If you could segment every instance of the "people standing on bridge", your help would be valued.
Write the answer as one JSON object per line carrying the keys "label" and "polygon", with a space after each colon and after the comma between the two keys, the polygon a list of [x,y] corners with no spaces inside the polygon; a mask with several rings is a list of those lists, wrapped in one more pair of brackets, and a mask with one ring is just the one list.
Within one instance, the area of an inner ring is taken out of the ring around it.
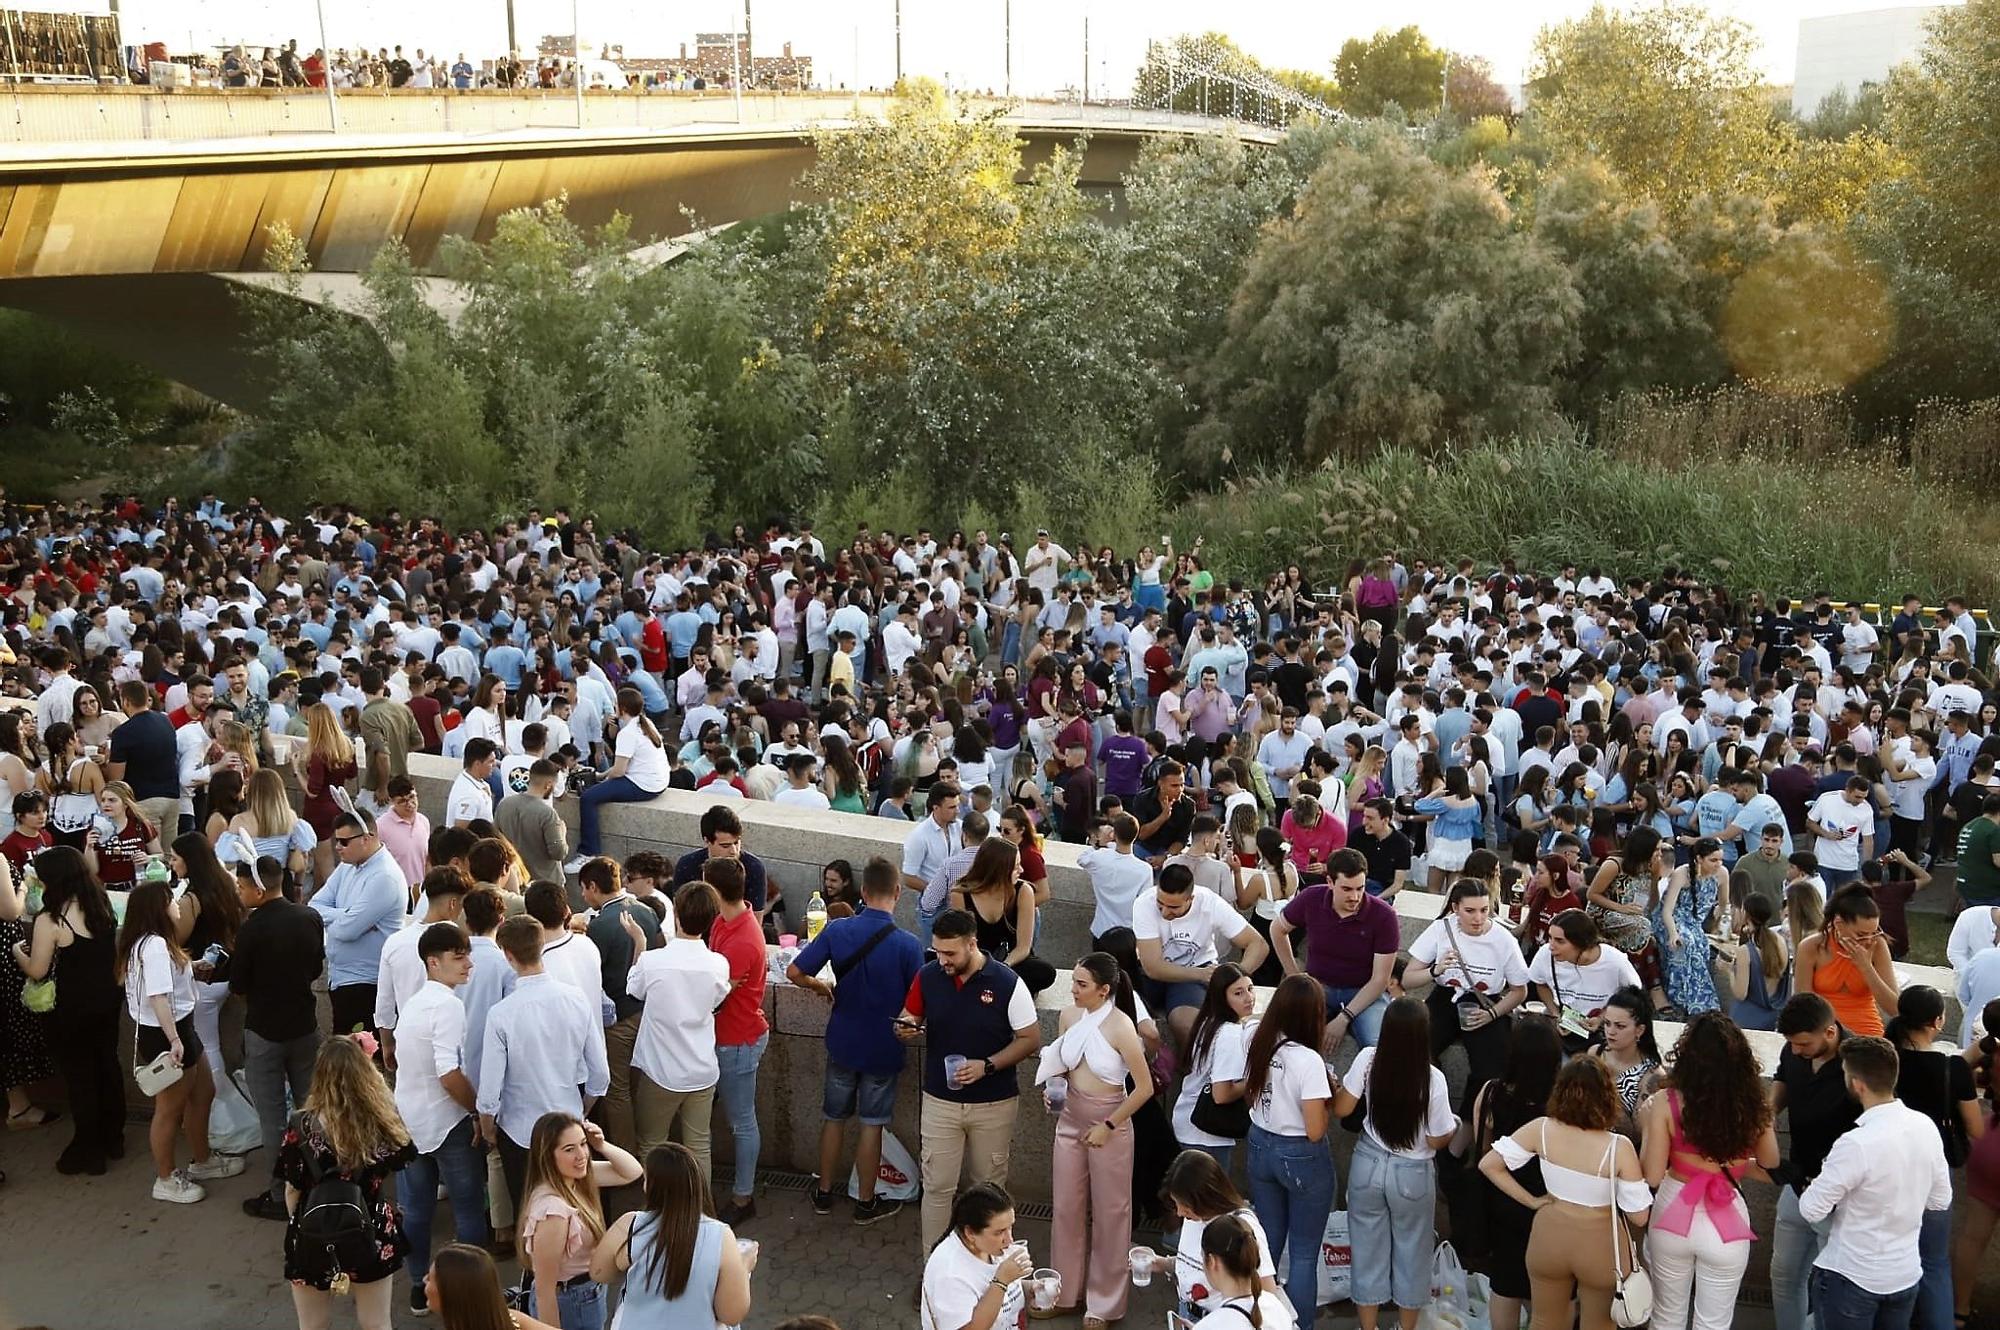
{"label": "people standing on bridge", "polygon": [[[716,1012],[732,990],[729,960],[706,945],[722,906],[714,888],[704,881],[682,888],[672,904],[672,935],[661,948],[647,949],[641,922],[628,916],[620,921],[634,952],[625,983],[626,994],[642,1003],[640,1025],[634,1037],[631,1068],[632,1108],[638,1153],[648,1156],[671,1139],[692,1151],[707,1177],[710,1157],[710,1124],[720,1068],[716,1038]],[[716,868],[733,861],[716,859]]]}
{"label": "people standing on bridge", "polygon": [[339,863],[308,902],[325,923],[328,961],[327,982],[335,1033],[373,1028],[381,954],[385,941],[402,927],[409,905],[409,886],[394,859],[376,836],[371,816],[358,810],[337,815],[327,841]]}

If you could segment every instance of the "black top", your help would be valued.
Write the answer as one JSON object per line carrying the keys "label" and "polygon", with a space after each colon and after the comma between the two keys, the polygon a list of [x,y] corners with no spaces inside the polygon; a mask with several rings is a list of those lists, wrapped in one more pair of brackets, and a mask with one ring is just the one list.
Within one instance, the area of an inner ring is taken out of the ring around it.
{"label": "black top", "polygon": [[[1185,846],[1190,838],[1192,822],[1196,812],[1193,798],[1184,792],[1160,828],[1150,837],[1142,837],[1141,846],[1148,855],[1167,853],[1175,844]],[[1156,784],[1142,791],[1129,810],[1142,827],[1158,818],[1163,810]]]}
{"label": "black top", "polygon": [[177,750],[174,725],[164,713],[154,710],[128,718],[113,730],[109,746],[109,757],[112,762],[125,764],[122,778],[132,789],[136,799],[178,798],[180,792]]}
{"label": "black top", "polygon": [[599,952],[601,960],[601,978],[604,994],[612,999],[617,1014],[620,1019],[639,1014],[644,1003],[627,995],[626,981],[633,962],[633,944],[622,923],[623,916],[629,912],[646,937],[650,946],[661,941],[661,918],[628,894],[622,894],[597,910],[588,927],[587,935]]}
{"label": "black top", "polygon": [[317,1029],[317,1008],[313,985],[324,965],[324,935],[321,917],[309,907],[278,898],[251,911],[238,930],[235,949],[215,975],[216,982],[226,979],[233,991],[246,999],[245,1027],[269,1042],[279,1042],[304,1036]]}
{"label": "black top", "polygon": [[[399,1271],[410,1246],[396,1201],[397,1188],[391,1183],[395,1173],[418,1157],[411,1141],[357,1169],[342,1169],[317,1120],[311,1114],[299,1112],[290,1120],[275,1162],[279,1178],[299,1192],[301,1210],[315,1180],[308,1154],[316,1160],[319,1179],[343,1176],[359,1185],[368,1208],[369,1250],[357,1268],[343,1271],[356,1282],[375,1282]],[[339,1271],[333,1254],[302,1239],[296,1211],[287,1223],[284,1239],[284,1278],[327,1291]]]}
{"label": "black top", "polygon": [[1895,1096],[1909,1107],[1938,1123],[1948,1159],[1955,1163],[1964,1160],[1968,1144],[1960,1104],[1976,1099],[1976,1091],[1971,1070],[1964,1058],[1935,1050],[1899,1049],[1900,1064]]}
{"label": "black top", "polygon": [[[1782,1053],[1773,1080],[1785,1087],[1792,1153],[1783,1166],[1783,1179],[1800,1193],[1819,1173],[1835,1141],[1857,1123],[1861,1106],[1847,1094],[1840,1058],[1834,1055],[1815,1071],[1810,1061],[1799,1057],[1788,1046]],[[1839,1034],[1843,1040],[1849,1036],[1843,1028]]]}
{"label": "black top", "polygon": [[[755,910],[762,911],[767,900],[767,876],[765,866],[759,858],[745,850],[738,853],[744,869],[746,902]],[[680,857],[675,864],[672,884],[675,889],[701,879],[708,854],[705,848],[698,848]]]}
{"label": "black top", "polygon": [[1392,829],[1389,835],[1379,839],[1360,832],[1350,839],[1350,846],[1360,851],[1368,862],[1367,876],[1370,882],[1379,883],[1385,890],[1394,882],[1398,872],[1407,872],[1411,866],[1413,850],[1411,839],[1400,831]]}

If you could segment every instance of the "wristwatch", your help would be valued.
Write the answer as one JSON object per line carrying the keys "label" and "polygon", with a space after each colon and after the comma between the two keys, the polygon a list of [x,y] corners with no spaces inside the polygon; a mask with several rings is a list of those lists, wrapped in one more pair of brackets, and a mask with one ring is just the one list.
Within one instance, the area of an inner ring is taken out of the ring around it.
{"label": "wristwatch", "polygon": [[990,1057],[983,1060],[984,1070],[984,1074],[988,1076],[992,1076],[997,1074],[998,1069]]}

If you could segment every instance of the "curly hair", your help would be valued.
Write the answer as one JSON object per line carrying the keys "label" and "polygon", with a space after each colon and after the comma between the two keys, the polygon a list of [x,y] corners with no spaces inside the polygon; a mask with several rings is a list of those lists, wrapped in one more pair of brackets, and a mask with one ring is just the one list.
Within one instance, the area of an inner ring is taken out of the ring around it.
{"label": "curly hair", "polygon": [[1666,1082],[1682,1099],[1681,1136],[1707,1159],[1723,1164],[1750,1156],[1772,1117],[1756,1058],[1740,1028],[1721,1012],[1708,1012],[1695,1016],[1680,1035]]}

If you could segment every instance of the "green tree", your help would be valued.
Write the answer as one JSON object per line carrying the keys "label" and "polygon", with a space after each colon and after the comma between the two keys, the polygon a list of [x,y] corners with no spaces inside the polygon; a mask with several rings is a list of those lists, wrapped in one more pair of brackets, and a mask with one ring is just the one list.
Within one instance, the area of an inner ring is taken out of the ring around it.
{"label": "green tree", "polygon": [[1490,62],[1483,57],[1452,54],[1445,71],[1445,105],[1450,114],[1464,121],[1475,121],[1485,117],[1509,117],[1515,112],[1510,96],[1494,77]]}
{"label": "green tree", "polygon": [[1335,78],[1341,92],[1341,106],[1352,114],[1366,117],[1380,114],[1386,106],[1395,105],[1408,114],[1437,107],[1443,94],[1446,53],[1430,41],[1414,24],[1395,30],[1383,29],[1368,39],[1350,38],[1344,43],[1334,63]]}
{"label": "green tree", "polygon": [[1556,422],[1556,375],[1575,356],[1582,303],[1562,261],[1516,227],[1506,203],[1484,175],[1450,173],[1420,153],[1401,128],[1377,122],[1356,129],[1350,144],[1335,148],[1309,182],[1293,214],[1269,227],[1233,300],[1227,334],[1204,379],[1210,415],[1190,436],[1188,467],[1214,474],[1235,458],[1250,464],[1351,456],[1386,440],[1430,447],[1451,439],[1550,427]]}
{"label": "green tree", "polygon": [[1865,80],[1857,93],[1851,93],[1842,85],[1825,96],[1810,114],[1799,119],[1800,129],[1811,138],[1840,140],[1862,131],[1879,134],[1885,129],[1886,109],[1883,83]]}
{"label": "green tree", "polygon": [[1541,30],[1531,71],[1531,107],[1561,160],[1599,156],[1637,195],[1656,199],[1670,219],[1680,216],[1700,194],[1718,195],[1757,185],[1764,171],[1772,112],[1756,66],[1757,41],[1746,23],[1683,0],[1662,0],[1630,11],[1595,5],[1586,16]]}

